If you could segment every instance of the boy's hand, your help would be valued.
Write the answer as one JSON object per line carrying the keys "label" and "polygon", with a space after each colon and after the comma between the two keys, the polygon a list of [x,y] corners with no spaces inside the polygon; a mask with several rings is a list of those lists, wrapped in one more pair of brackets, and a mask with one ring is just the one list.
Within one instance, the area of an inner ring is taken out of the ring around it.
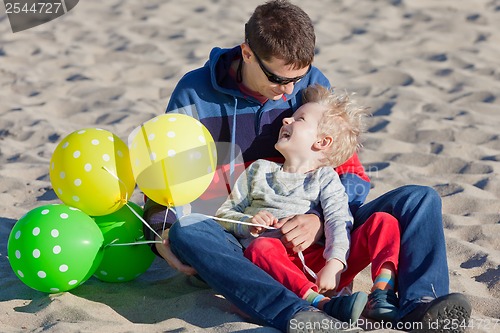
{"label": "boy's hand", "polygon": [[[278,222],[277,218],[273,215],[265,210],[261,210],[263,211],[260,211],[250,219],[250,222],[254,224],[259,225],[272,226]],[[250,233],[255,234],[259,234],[265,231],[266,229],[262,227],[256,226],[250,226],[249,229]]]}
{"label": "boy's hand", "polygon": [[315,242],[319,240],[323,234],[323,225],[320,220],[319,217],[313,214],[302,214],[288,217],[279,220],[275,227],[280,228],[283,235],[281,238],[282,243],[288,248],[290,248],[295,252],[303,251]]}
{"label": "boy's hand", "polygon": [[340,261],[336,259],[332,259],[327,262],[323,268],[319,271],[317,275],[316,284],[319,290],[319,293],[328,295],[333,293],[339,284],[340,280],[341,273],[344,268],[344,264]]}

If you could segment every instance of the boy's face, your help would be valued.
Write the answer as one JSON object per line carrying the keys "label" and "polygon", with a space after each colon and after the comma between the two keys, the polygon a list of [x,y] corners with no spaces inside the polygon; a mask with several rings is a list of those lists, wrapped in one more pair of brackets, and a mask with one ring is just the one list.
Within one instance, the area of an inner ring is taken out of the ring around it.
{"label": "boy's face", "polygon": [[313,146],[315,142],[319,140],[318,133],[318,125],[324,113],[324,106],[317,103],[306,103],[299,108],[291,117],[283,119],[283,124],[280,130],[279,137],[275,147],[286,159],[293,158],[309,158],[313,156],[314,149]]}

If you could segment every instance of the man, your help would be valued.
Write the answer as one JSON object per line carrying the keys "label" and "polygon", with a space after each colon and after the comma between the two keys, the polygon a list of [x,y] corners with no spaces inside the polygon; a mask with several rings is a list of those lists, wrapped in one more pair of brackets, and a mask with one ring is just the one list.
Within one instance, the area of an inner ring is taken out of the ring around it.
{"label": "man", "polygon": [[[318,69],[311,65],[314,57],[315,35],[311,20],[300,8],[284,0],[276,0],[257,7],[245,27],[245,42],[232,49],[214,48],[206,65],[188,73],[181,79],[171,96],[166,112],[183,112],[199,119],[210,130],[215,142],[230,142],[228,167],[221,166],[210,191],[214,192],[218,181],[230,187],[237,176],[238,166],[235,161],[239,147],[244,163],[248,164],[258,159],[282,160],[274,146],[283,118],[288,117],[301,105],[301,91],[309,85],[318,84],[329,87],[329,81]],[[399,322],[424,322],[424,327],[431,325],[449,325],[451,320],[465,324],[470,317],[471,305],[462,294],[449,294],[449,283],[440,198],[432,188],[412,185],[399,188],[363,205],[370,188],[369,180],[355,154],[351,159],[336,169],[349,197],[349,204],[355,220],[354,227],[361,225],[375,212],[386,212],[397,218],[401,227],[401,243],[398,288],[400,303]],[[208,219],[202,222],[182,227],[178,222],[163,233],[164,243],[156,245],[156,250],[173,267],[187,274],[197,274],[210,286],[249,315],[279,329],[293,331],[301,327],[298,322],[317,323],[329,318],[324,313],[311,311],[307,303],[290,292],[244,258],[240,244],[215,221]],[[308,214],[289,216],[281,229],[283,243],[296,252],[305,249],[321,237],[322,233],[319,211],[311,210]],[[154,229],[162,231],[165,219],[172,224],[176,218],[163,207],[147,200],[145,218]],[[229,189],[222,196],[227,197]]]}

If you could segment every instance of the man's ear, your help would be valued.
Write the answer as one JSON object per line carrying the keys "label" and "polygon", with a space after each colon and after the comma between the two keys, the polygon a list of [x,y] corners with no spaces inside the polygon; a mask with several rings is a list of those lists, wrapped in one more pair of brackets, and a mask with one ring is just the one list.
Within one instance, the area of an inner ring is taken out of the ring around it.
{"label": "man's ear", "polygon": [[244,42],[240,45],[241,47],[242,57],[243,59],[247,64],[250,60],[252,56],[253,58],[253,53],[248,44]]}
{"label": "man's ear", "polygon": [[329,148],[333,143],[333,138],[330,136],[324,136],[323,138],[319,138],[313,145],[313,147],[319,150],[323,150]]}

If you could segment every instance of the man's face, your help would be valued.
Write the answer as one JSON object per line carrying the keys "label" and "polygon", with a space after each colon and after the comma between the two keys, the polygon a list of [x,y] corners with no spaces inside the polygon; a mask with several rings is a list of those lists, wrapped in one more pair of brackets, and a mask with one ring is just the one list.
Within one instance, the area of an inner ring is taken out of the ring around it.
{"label": "man's face", "polygon": [[308,73],[310,66],[296,70],[293,65],[286,65],[284,60],[272,57],[270,61],[266,61],[260,58],[254,53],[252,53],[253,55],[247,65],[250,67],[252,74],[252,80],[250,89],[258,92],[269,99],[274,100],[278,100],[282,97],[284,93],[291,94],[293,91],[295,83]]}

